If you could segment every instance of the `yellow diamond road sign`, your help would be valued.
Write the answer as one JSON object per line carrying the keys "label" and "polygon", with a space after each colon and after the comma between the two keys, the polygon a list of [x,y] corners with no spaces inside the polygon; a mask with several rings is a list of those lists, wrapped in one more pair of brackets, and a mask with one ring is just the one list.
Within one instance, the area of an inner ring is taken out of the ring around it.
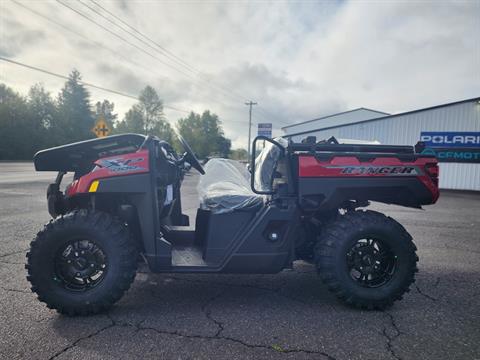
{"label": "yellow diamond road sign", "polygon": [[108,136],[110,134],[111,130],[103,117],[99,117],[96,122],[94,127],[92,128],[92,132],[96,134],[96,136],[100,138]]}

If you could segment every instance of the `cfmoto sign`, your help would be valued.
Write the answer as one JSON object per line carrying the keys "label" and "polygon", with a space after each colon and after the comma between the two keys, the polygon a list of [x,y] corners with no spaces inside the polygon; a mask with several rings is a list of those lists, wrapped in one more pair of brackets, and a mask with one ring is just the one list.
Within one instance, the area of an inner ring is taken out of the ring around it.
{"label": "cfmoto sign", "polygon": [[435,148],[427,148],[421,152],[425,155],[435,155],[439,162],[445,162],[468,163],[480,163],[480,149],[467,149]]}

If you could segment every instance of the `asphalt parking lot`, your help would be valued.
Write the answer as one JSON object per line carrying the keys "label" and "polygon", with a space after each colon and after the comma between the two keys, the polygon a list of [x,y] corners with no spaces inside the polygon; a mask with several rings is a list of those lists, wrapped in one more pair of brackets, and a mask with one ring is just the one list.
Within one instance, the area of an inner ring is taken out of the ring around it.
{"label": "asphalt parking lot", "polygon": [[[286,271],[276,275],[164,275],[139,273],[130,291],[108,314],[89,317],[70,318],[59,315],[36,300],[25,278],[24,261],[29,241],[49,218],[46,208],[45,196],[46,186],[54,174],[35,176],[31,163],[0,163],[0,359],[131,359],[135,358],[190,359],[480,359],[480,194],[471,193],[443,192],[439,202],[423,211],[391,206],[375,205],[376,209],[384,212],[401,222],[415,239],[420,259],[417,281],[405,298],[387,311],[360,311],[346,307],[337,301],[320,282],[313,267],[305,263],[298,263],[293,271]],[[184,182],[184,206],[192,221],[198,201],[195,188],[198,176],[192,173]]]}

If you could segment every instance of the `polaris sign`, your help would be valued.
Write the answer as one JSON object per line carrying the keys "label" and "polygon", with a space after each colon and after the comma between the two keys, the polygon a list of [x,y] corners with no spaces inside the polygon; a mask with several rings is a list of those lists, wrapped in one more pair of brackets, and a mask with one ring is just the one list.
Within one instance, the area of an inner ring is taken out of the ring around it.
{"label": "polaris sign", "polygon": [[480,148],[480,132],[421,132],[420,141],[424,142],[426,147],[437,148]]}

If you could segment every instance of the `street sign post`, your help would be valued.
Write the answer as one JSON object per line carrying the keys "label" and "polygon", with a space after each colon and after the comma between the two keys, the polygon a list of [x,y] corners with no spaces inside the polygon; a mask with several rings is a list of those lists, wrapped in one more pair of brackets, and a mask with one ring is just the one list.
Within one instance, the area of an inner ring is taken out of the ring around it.
{"label": "street sign post", "polygon": [[272,123],[258,123],[258,129],[257,136],[263,136],[271,138],[272,136]]}
{"label": "street sign post", "polygon": [[111,130],[108,125],[104,118],[101,115],[97,120],[94,126],[91,130],[96,136],[100,138],[108,136],[111,132]]}

